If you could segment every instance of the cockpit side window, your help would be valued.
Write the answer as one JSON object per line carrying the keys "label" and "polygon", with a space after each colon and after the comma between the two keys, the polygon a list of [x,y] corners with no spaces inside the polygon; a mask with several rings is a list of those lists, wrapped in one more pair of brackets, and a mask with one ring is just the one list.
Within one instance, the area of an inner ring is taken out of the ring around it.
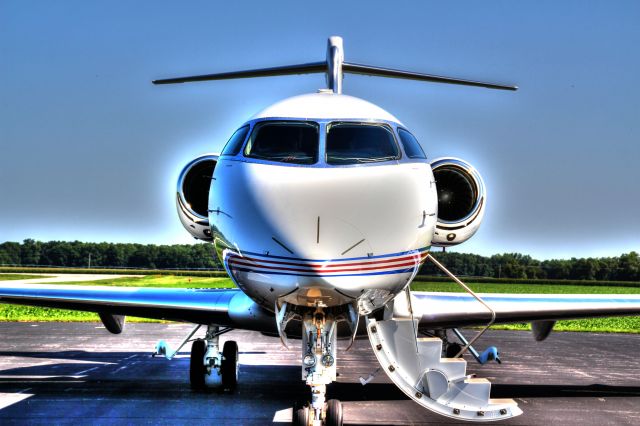
{"label": "cockpit side window", "polygon": [[249,126],[245,125],[237,130],[231,137],[221,152],[221,156],[227,155],[230,156],[234,156],[239,153],[246,138],[247,134],[249,130]]}
{"label": "cockpit side window", "polygon": [[319,124],[310,122],[262,122],[255,126],[244,151],[246,157],[272,161],[296,164],[314,164],[318,161],[319,139]]}
{"label": "cockpit side window", "polygon": [[387,125],[380,124],[344,123],[332,123],[328,128],[326,142],[326,162],[331,165],[341,165],[379,162],[400,159],[400,153],[392,131]]}
{"label": "cockpit side window", "polygon": [[399,128],[398,133],[406,154],[408,158],[419,159],[425,159],[427,158],[422,148],[415,137],[410,133],[403,129]]}

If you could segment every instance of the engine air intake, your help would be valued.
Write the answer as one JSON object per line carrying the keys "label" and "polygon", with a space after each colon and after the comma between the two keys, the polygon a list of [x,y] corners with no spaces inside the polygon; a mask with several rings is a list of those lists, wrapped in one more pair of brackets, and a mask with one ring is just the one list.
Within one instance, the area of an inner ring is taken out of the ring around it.
{"label": "engine air intake", "polygon": [[197,239],[211,242],[212,238],[208,218],[208,205],[209,193],[213,175],[218,157],[217,155],[204,155],[195,159],[185,166],[181,172],[178,180],[177,191],[177,204],[178,214],[181,222],[187,231]]}
{"label": "engine air intake", "polygon": [[455,158],[441,158],[433,161],[431,165],[436,184],[438,199],[438,218],[436,226],[436,231],[432,244],[436,246],[450,246],[459,244],[469,239],[477,230],[483,218],[486,195],[484,184],[482,178],[475,168],[465,161]]}

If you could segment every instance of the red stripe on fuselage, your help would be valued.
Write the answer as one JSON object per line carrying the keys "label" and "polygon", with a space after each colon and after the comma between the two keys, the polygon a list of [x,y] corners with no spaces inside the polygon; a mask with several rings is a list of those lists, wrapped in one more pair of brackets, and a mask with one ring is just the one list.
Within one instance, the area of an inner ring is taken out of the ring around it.
{"label": "red stripe on fuselage", "polygon": [[398,263],[395,261],[387,262],[393,264],[382,266],[363,267],[355,268],[349,268],[350,265],[339,267],[334,267],[330,269],[322,267],[307,267],[307,269],[293,268],[264,265],[254,262],[243,261],[243,259],[231,258],[228,265],[251,266],[264,269],[287,271],[304,272],[327,273],[350,272],[365,271],[390,269],[405,266],[412,266],[421,265],[424,260],[423,258],[418,261]]}
{"label": "red stripe on fuselage", "polygon": [[[349,267],[363,265],[371,265],[403,261],[418,258],[419,256],[421,262],[425,259],[428,253],[418,253],[411,255],[402,256],[397,258],[392,258],[359,262],[351,262],[338,260],[316,263],[302,263],[278,261],[252,257],[233,255],[230,260],[238,258],[244,261],[248,261],[281,265],[296,266],[300,267],[329,269]],[[346,262],[348,263],[334,264],[338,262]]]}

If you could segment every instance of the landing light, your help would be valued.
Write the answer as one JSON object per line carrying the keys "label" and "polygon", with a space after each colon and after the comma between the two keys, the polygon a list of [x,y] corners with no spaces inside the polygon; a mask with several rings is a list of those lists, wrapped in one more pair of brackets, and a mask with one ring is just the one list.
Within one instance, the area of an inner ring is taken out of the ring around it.
{"label": "landing light", "polygon": [[329,354],[325,354],[322,358],[321,361],[323,365],[323,366],[328,367],[332,366],[334,363],[334,358],[333,356]]}
{"label": "landing light", "polygon": [[316,364],[316,360],[315,356],[311,354],[307,354],[303,359],[303,363],[305,366],[306,367],[312,367]]}

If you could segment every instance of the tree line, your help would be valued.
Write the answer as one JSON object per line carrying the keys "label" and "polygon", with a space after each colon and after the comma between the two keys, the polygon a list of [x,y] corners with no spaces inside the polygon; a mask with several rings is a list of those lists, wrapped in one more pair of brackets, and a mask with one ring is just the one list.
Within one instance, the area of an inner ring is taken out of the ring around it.
{"label": "tree line", "polygon": [[[28,239],[21,242],[7,242],[0,244],[0,265],[80,267],[123,267],[153,269],[222,269],[212,244],[202,243],[197,244],[167,245],[116,243],[96,243],[55,241],[43,242]],[[487,257],[473,254],[450,252],[433,252],[434,256],[457,275],[479,277],[528,279],[553,279],[623,281],[640,281],[640,258],[637,252],[632,252],[615,257],[558,259],[541,261],[520,253],[499,254]],[[441,275],[440,271],[431,263],[426,261],[419,274],[428,275]]]}
{"label": "tree line", "polygon": [[[489,257],[472,254],[449,252],[433,252],[434,257],[456,274],[465,276],[526,279],[578,280],[621,281],[640,281],[640,258],[637,252],[633,251],[616,257],[586,258],[556,259],[540,261],[535,259],[528,255],[517,253],[496,254]],[[420,274],[437,275],[442,274],[432,263],[427,261],[421,270]]]}
{"label": "tree line", "polygon": [[151,269],[221,269],[212,244],[201,243],[192,245],[188,244],[162,245],[118,243],[98,243],[55,241],[43,242],[27,239],[21,243],[13,242],[5,242],[0,245],[0,265],[40,266],[81,267],[121,267]]}

